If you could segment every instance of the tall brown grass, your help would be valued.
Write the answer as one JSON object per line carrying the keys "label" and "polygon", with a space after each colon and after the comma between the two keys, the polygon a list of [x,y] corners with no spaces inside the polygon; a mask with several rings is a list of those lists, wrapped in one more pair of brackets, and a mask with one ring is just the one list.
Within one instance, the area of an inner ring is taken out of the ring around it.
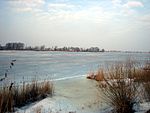
{"label": "tall brown grass", "polygon": [[98,80],[98,88],[100,92],[103,92],[102,98],[109,104],[113,107],[113,112],[116,113],[134,113],[135,111],[134,106],[138,104],[142,101],[146,101],[145,100],[150,102],[150,61],[147,61],[145,65],[143,65],[136,61],[134,61],[131,59],[127,59],[126,62],[122,63],[117,63],[113,65],[108,67],[107,70],[101,69],[100,69],[96,72],[94,72],[88,75],[87,78],[96,80],[97,82]]}
{"label": "tall brown grass", "polygon": [[87,77],[87,79],[93,79],[97,81],[103,81],[104,79],[104,73],[102,69],[100,69],[96,72],[90,72]]}
{"label": "tall brown grass", "polygon": [[[0,88],[0,113],[11,112],[15,111],[15,107],[21,107],[31,102],[42,99],[48,96],[52,96],[54,91],[53,83],[51,81],[47,81],[39,82],[36,80],[35,80],[31,82],[33,83],[28,83],[28,84],[23,81],[23,84],[18,86],[17,86],[13,83],[5,85],[1,87]],[[1,80],[0,78],[0,82],[2,82],[6,79],[7,79],[8,72],[11,70],[14,65],[16,61],[17,60],[12,60],[10,63],[9,67],[5,72],[5,78],[4,76]]]}
{"label": "tall brown grass", "polygon": [[[138,85],[140,85],[135,82],[134,83],[134,78],[136,75],[136,69],[132,62],[127,61],[126,64],[118,64],[113,66],[106,71],[105,71],[104,75],[104,79],[102,83],[100,80],[99,85],[99,90],[103,92],[103,96],[102,94],[104,100],[113,107],[113,112],[116,113],[133,113],[135,112],[134,108],[134,104],[135,105],[138,103],[137,98],[140,93]],[[103,87],[104,86],[106,87]]]}
{"label": "tall brown grass", "polygon": [[48,81],[46,81],[39,83],[36,81],[34,81],[30,84],[25,84],[25,82],[23,82],[23,85],[17,86],[13,86],[13,84],[12,84],[8,87],[2,87],[0,90],[0,113],[11,112],[15,111],[14,107],[21,107],[31,102],[35,102],[34,101],[42,99],[48,96],[52,96],[53,92],[54,92],[54,88],[52,82]]}
{"label": "tall brown grass", "polygon": [[144,95],[147,97],[145,97],[147,101],[150,101],[150,62],[148,63],[146,63],[146,64],[142,70],[141,71],[140,78],[139,76],[140,79],[141,84],[142,83],[146,94]]}

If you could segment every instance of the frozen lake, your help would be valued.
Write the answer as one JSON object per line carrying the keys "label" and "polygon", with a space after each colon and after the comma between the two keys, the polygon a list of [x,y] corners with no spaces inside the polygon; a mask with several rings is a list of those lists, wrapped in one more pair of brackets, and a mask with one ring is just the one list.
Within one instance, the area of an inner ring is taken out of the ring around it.
{"label": "frozen lake", "polygon": [[[25,80],[30,81],[36,78],[40,80],[51,79],[59,80],[68,78],[79,77],[85,75],[89,72],[97,69],[100,67],[107,67],[107,66],[116,62],[120,62],[124,61],[130,57],[135,60],[141,62],[145,62],[150,58],[150,54],[148,53],[134,53],[114,52],[103,52],[105,53],[100,52],[96,53],[88,52],[62,52],[42,51],[0,51],[0,78],[4,77],[6,70],[10,70],[8,72],[8,77],[12,79],[12,80],[19,81]],[[9,69],[10,64],[11,60],[15,59],[16,61],[12,69]]]}

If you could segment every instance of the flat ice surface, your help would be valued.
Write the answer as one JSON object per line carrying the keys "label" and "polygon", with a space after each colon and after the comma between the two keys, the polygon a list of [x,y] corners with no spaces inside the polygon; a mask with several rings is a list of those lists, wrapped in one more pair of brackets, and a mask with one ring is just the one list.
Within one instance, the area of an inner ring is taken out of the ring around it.
{"label": "flat ice surface", "polygon": [[[64,79],[66,78],[79,76],[86,75],[88,72],[96,70],[101,67],[106,68],[111,65],[117,62],[123,62],[130,58],[136,61],[144,63],[150,58],[150,54],[148,53],[135,53],[115,52],[106,52],[102,53],[102,52],[95,53],[89,52],[91,53],[85,52],[62,52],[42,51],[0,51],[0,79],[5,77],[4,76],[7,69],[8,70],[7,75],[10,81],[18,83],[22,83],[22,81],[29,82],[36,79],[39,80],[51,79],[56,80]],[[17,60],[14,62],[14,66],[10,70],[10,62],[13,60]]]}

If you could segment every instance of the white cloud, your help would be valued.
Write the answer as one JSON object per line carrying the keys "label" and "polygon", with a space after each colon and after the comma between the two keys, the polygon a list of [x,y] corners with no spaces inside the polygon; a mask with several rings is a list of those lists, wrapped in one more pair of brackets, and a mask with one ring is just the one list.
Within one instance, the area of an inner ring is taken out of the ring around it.
{"label": "white cloud", "polygon": [[[108,21],[112,20],[114,16],[125,16],[131,15],[136,13],[136,10],[132,8],[137,7],[141,7],[145,6],[140,2],[136,1],[130,1],[124,4],[123,4],[122,0],[114,0],[110,1],[114,4],[115,8],[115,10],[109,10],[109,11],[104,7],[99,4],[95,4],[95,3],[91,5],[91,4],[87,6],[81,5],[76,5],[71,3],[65,2],[46,3],[46,1],[44,0],[17,0],[15,1],[11,1],[9,2],[17,12],[31,12],[32,10],[32,14],[34,14],[37,18],[42,19],[47,19],[57,21],[72,21],[77,20],[89,21],[98,23],[104,21]],[[114,18],[117,19],[116,17]],[[46,9],[47,8],[49,9]]]}
{"label": "white cloud", "polygon": [[137,23],[139,26],[139,23],[142,27],[143,25],[146,30],[146,28],[150,29],[150,14],[146,14],[138,18],[137,19]]}
{"label": "white cloud", "polygon": [[32,8],[30,7],[26,7],[22,8],[16,8],[14,9],[18,12],[28,12],[32,11]]}
{"label": "white cloud", "polygon": [[[46,15],[52,20],[57,21],[57,20],[62,21],[69,21],[67,22],[74,21],[90,21],[95,23],[95,22],[97,23],[98,21],[98,23],[102,21],[106,21],[111,18],[112,18],[113,15],[111,11],[110,13],[105,11],[104,10],[102,7],[98,6],[92,6],[81,8],[81,6],[75,6],[71,4],[64,4],[60,3],[62,4],[49,4],[49,11],[48,11],[50,15]],[[76,9],[80,9],[81,10],[76,10]]]}
{"label": "white cloud", "polygon": [[126,16],[130,16],[133,15],[131,16],[138,14],[138,13],[135,8],[139,8],[144,7],[143,3],[138,1],[128,1],[127,3],[123,4],[121,9],[121,13]]}
{"label": "white cloud", "polygon": [[138,13],[136,9],[134,8],[139,8],[144,7],[144,4],[142,2],[133,0],[134,1],[129,0],[131,1],[127,0],[126,4],[125,1],[126,0],[112,0],[113,7],[114,7],[117,12],[118,10],[118,14],[122,15],[123,16],[127,16],[136,15]]}
{"label": "white cloud", "polygon": [[75,6],[70,4],[60,3],[51,3],[48,5],[49,9],[68,9],[76,7]]}
{"label": "white cloud", "polygon": [[112,4],[116,7],[117,7],[121,5],[121,0],[112,0]]}
{"label": "white cloud", "polygon": [[45,4],[45,0],[17,0],[13,1],[15,0],[11,0],[8,2],[12,8],[19,12],[26,12],[31,11],[35,8],[39,8],[43,6]]}
{"label": "white cloud", "polygon": [[125,5],[124,3],[124,7],[130,8],[139,7],[144,7],[143,3],[142,3],[138,1],[131,1],[127,2]]}
{"label": "white cloud", "polygon": [[142,16],[140,19],[141,21],[150,23],[150,14],[149,14]]}

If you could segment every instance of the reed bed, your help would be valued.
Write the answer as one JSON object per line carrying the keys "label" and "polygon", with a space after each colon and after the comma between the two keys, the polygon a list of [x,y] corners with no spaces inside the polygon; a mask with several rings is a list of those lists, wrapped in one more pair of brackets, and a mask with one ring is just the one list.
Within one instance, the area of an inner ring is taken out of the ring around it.
{"label": "reed bed", "polygon": [[42,99],[48,96],[52,96],[54,91],[54,88],[52,82],[48,81],[45,81],[40,83],[36,81],[31,82],[33,83],[28,84],[27,85],[24,81],[22,85],[18,86],[16,86],[12,84],[8,87],[6,86],[1,88],[0,91],[0,113],[10,112],[14,112],[15,111],[15,107],[21,107],[32,102]]}
{"label": "reed bed", "polygon": [[144,95],[147,97],[145,97],[147,101],[150,101],[150,62],[148,63],[147,63],[145,67],[144,67],[140,76],[144,89],[146,94]]}
{"label": "reed bed", "polygon": [[143,99],[148,98],[150,102],[150,68],[146,68],[150,66],[144,66],[144,68],[143,68],[140,66],[138,67],[131,62],[127,61],[126,63],[122,64],[121,63],[119,64],[113,65],[112,67],[105,71],[101,69],[97,72],[102,72],[97,75],[104,77],[103,78],[103,80],[99,80],[98,83],[98,90],[103,93],[102,94],[101,97],[111,106],[113,107],[112,113],[133,113],[137,110],[133,108],[138,105],[142,98],[141,98],[143,94],[143,86],[144,88],[144,93],[146,93],[146,97]]}
{"label": "reed bed", "polygon": [[105,83],[105,87],[103,89],[101,85],[104,85],[100,83],[102,82],[100,82],[99,86],[100,86],[103,92],[105,100],[114,108],[114,111],[112,112],[119,113],[134,113],[134,109],[133,108],[134,104],[136,104],[136,100],[138,92],[138,89],[134,83],[135,82],[130,79],[124,78],[124,76],[128,76],[127,75],[126,71],[123,71],[121,67],[117,67],[119,68],[116,68],[114,72],[109,73],[108,75],[111,79],[110,80],[106,79],[104,79]]}

